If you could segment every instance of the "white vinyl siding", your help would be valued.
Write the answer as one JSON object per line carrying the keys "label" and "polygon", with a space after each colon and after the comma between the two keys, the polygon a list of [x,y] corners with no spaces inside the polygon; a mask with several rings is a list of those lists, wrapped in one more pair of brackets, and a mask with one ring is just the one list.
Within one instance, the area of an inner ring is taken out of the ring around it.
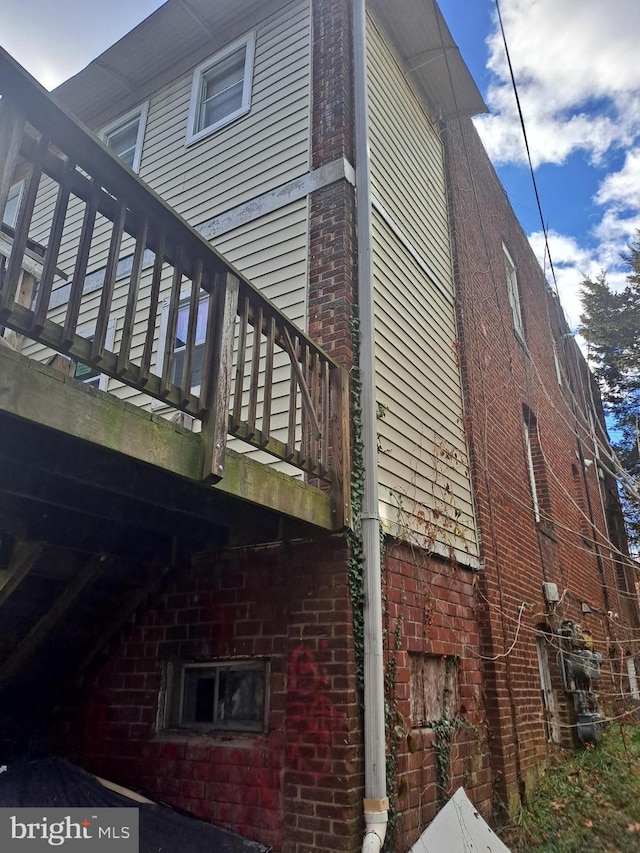
{"label": "white vinyl siding", "polygon": [[[296,0],[259,24],[255,30],[255,56],[250,113],[186,148],[185,142],[193,69],[149,99],[140,176],[194,226],[308,172],[310,156],[310,0]],[[305,325],[308,223],[306,198],[223,235],[214,241],[215,247],[298,324]],[[58,266],[72,277],[84,206],[78,199],[71,199]],[[43,179],[30,236],[46,243],[55,201],[56,187],[47,179]],[[111,228],[107,222],[99,224],[93,239],[88,274],[105,269]],[[116,284],[112,309],[118,345],[121,333],[129,277],[124,275]],[[84,294],[79,318],[82,325],[94,326],[99,303],[99,291]],[[112,380],[109,390],[143,405],[150,405],[150,399]],[[50,310],[50,319],[59,321],[65,315],[67,287],[59,281],[59,306]],[[141,357],[145,325],[140,321],[134,336],[131,355],[134,362]],[[142,273],[139,303],[148,302],[151,268]],[[38,344],[27,344],[25,355],[47,357]],[[125,237],[120,255],[122,259],[133,253],[133,240]],[[167,272],[163,297],[168,293],[171,272]],[[157,335],[161,327],[158,313]]]}
{"label": "white vinyl siding", "polygon": [[477,556],[473,500],[464,427],[460,370],[458,365],[453,282],[443,152],[437,131],[405,80],[391,50],[386,45],[375,25],[369,22],[370,137],[373,203],[373,263],[374,267],[377,400],[381,415],[378,421],[382,526],[389,532],[446,555],[452,548],[461,562]]}
{"label": "white vinyl siding", "polygon": [[148,117],[141,177],[189,222],[197,224],[306,173],[309,165],[310,55],[310,14],[308,1],[304,0],[284,8],[257,28],[256,35],[251,107],[247,114],[186,148],[184,142],[187,129],[193,73],[185,75],[152,98]]}

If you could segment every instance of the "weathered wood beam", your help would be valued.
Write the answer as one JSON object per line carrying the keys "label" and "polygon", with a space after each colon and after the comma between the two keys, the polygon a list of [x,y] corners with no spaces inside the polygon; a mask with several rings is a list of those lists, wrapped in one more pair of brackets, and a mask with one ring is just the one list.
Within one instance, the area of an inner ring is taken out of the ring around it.
{"label": "weathered wood beam", "polygon": [[156,570],[149,569],[146,575],[137,587],[128,593],[122,601],[118,610],[105,624],[98,635],[89,646],[87,652],[74,672],[74,678],[78,677],[95,659],[106,645],[115,635],[124,624],[138,609],[154,589],[158,587],[170,568],[165,566]]}
{"label": "weathered wood beam", "polygon": [[207,407],[202,427],[203,453],[203,466],[200,478],[205,482],[215,483],[224,476],[225,456],[231,388],[235,319],[237,311],[239,282],[234,275],[229,273],[216,277],[216,285],[209,298],[209,332],[206,344],[204,366],[202,403]]}
{"label": "weathered wood beam", "polygon": [[28,632],[19,644],[0,666],[0,685],[5,684],[20,668],[25,661],[34,653],[37,648],[48,636],[50,632],[72,607],[81,595],[98,577],[102,572],[107,562],[105,556],[90,559],[77,573],[51,607]]}
{"label": "weathered wood beam", "polygon": [[215,491],[222,492],[248,502],[269,508],[276,512],[304,521],[327,530],[333,530],[332,505],[330,494],[260,463],[227,449],[224,479],[213,486]]}
{"label": "weathered wood beam", "polygon": [[40,363],[26,359],[4,348],[0,353],[0,411],[16,416],[162,468],[193,480],[200,476],[199,439],[194,435],[178,429],[168,421],[109,395],[96,393],[95,390]]}
{"label": "weathered wood beam", "polygon": [[[0,412],[84,441],[104,449],[122,454],[137,462],[149,464],[194,482],[200,481],[203,463],[204,444],[200,436],[189,432],[156,415],[89,387],[44,365],[3,348],[0,352]],[[278,472],[272,468],[227,450],[225,454],[225,475],[223,480],[213,488],[217,492],[256,504],[327,530],[335,529],[331,513],[331,496],[317,488]],[[212,487],[203,485],[202,490]]]}
{"label": "weathered wood beam", "polygon": [[8,568],[0,572],[0,606],[11,596],[33,568],[43,550],[42,544],[28,541],[20,541],[15,544]]}

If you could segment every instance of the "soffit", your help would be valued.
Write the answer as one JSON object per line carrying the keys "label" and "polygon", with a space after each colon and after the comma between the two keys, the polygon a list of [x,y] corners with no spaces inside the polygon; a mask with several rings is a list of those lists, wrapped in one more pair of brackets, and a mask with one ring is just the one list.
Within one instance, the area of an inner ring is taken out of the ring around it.
{"label": "soffit", "polygon": [[390,38],[404,65],[405,75],[432,105],[440,117],[447,118],[457,114],[470,116],[489,111],[453,39],[446,23],[434,0],[369,0],[368,7],[375,15]]}
{"label": "soffit", "polygon": [[[165,4],[82,70],[55,90],[55,97],[85,123],[94,126],[122,114],[197,65],[202,60],[251,28],[285,4],[284,0],[168,0]],[[369,0],[368,7],[380,21],[404,63],[406,75],[443,118],[456,114],[471,115],[487,111],[486,105],[462,58],[443,17],[433,0]]]}
{"label": "soffit", "polygon": [[84,69],[54,90],[54,97],[90,127],[99,119],[103,123],[122,114],[191,69],[235,38],[246,32],[284,3],[280,0],[170,0],[98,57]]}

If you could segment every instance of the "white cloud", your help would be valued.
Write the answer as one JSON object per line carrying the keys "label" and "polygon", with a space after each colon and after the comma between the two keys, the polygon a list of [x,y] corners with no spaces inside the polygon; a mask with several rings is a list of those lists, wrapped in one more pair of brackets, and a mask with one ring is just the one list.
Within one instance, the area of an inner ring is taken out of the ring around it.
{"label": "white cloud", "polygon": [[[587,249],[579,245],[575,238],[550,231],[548,235],[549,247],[554,267],[560,300],[571,329],[578,327],[581,310],[580,299],[580,287],[584,278],[597,276],[602,268],[597,257]],[[545,263],[545,245],[543,232],[534,232],[528,239],[541,265],[547,272],[547,279],[551,281],[548,262]]]}
{"label": "white cloud", "polygon": [[[605,241],[592,248],[583,247],[575,237],[563,235],[551,230],[548,234],[549,249],[553,262],[559,297],[569,325],[573,331],[578,327],[582,310],[581,301],[581,286],[585,278],[595,279],[602,271],[606,272],[608,284],[616,291],[626,285],[626,270],[620,256],[620,242],[613,240],[609,242]],[[552,280],[546,255],[544,235],[539,231],[529,235],[529,242],[539,262],[547,274],[547,281]]]}
{"label": "white cloud", "polygon": [[[640,106],[637,95],[640,88],[640,64],[635,60],[640,29],[640,4],[635,0],[613,0],[586,3],[582,0],[501,0],[502,15],[535,166],[545,162],[562,164],[573,151],[582,150],[596,163],[613,146],[630,147],[640,134]],[[524,163],[526,158],[501,35],[496,20],[494,30],[488,39],[489,67],[495,76],[486,97],[493,114],[479,118],[476,124],[495,163]]]}
{"label": "white cloud", "polygon": [[[549,232],[549,241],[560,297],[570,325],[574,330],[579,323],[581,282],[606,270],[608,282],[616,289],[625,285],[627,272],[620,256],[640,228],[640,62],[636,61],[640,32],[640,2],[636,0],[591,0],[501,0],[501,12],[526,126],[533,167],[546,163],[563,165],[574,152],[581,152],[587,161],[603,170],[610,155],[625,150],[625,162],[619,171],[605,174],[593,199],[596,223],[590,233],[578,237]],[[495,165],[526,165],[526,152],[497,16],[488,40],[489,56],[488,66],[494,77],[485,98],[493,114],[476,118],[476,126]],[[548,273],[542,232],[529,236],[534,252]]]}
{"label": "white cloud", "polygon": [[596,203],[603,205],[612,205],[617,210],[631,210],[640,208],[640,148],[628,152],[623,167],[619,172],[608,175],[600,186],[595,198]]}

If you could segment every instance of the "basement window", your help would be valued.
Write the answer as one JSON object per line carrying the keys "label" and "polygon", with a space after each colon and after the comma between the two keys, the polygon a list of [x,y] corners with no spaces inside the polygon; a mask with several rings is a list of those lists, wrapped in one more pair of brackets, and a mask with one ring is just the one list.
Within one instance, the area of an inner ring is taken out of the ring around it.
{"label": "basement window", "polygon": [[188,122],[186,143],[190,144],[217,130],[250,110],[251,102],[251,86],[253,69],[255,34],[251,33],[231,44],[196,68],[194,74]]}
{"label": "basement window", "polygon": [[269,665],[267,661],[246,660],[242,661],[192,662],[173,661],[167,668],[166,701],[162,728],[169,729],[179,728],[200,731],[219,731],[260,732],[266,730],[268,709],[268,683]]}
{"label": "basement window", "polygon": [[458,662],[454,656],[435,656],[410,653],[410,703],[411,723],[414,728],[427,727],[432,722],[442,719],[455,719],[457,712],[459,699],[458,682]]}

